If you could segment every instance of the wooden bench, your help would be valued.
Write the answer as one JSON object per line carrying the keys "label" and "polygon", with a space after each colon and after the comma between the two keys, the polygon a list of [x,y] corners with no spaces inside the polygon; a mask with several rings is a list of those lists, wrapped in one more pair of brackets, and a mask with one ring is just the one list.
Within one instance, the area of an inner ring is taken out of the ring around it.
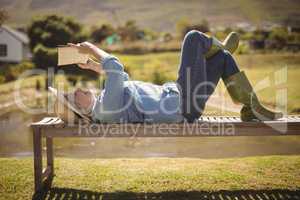
{"label": "wooden bench", "polygon": [[[152,124],[148,123],[138,124],[88,124],[80,121],[79,124],[67,125],[61,119],[54,117],[47,117],[38,122],[30,124],[33,130],[34,172],[34,177],[35,191],[42,189],[44,185],[52,181],[54,174],[53,138],[56,137],[211,137],[220,136],[224,137],[231,136],[271,136],[294,135],[300,135],[300,116],[288,116],[277,121],[255,122],[243,122],[237,117],[201,117],[197,122],[190,124],[186,123],[176,124]],[[42,155],[42,137],[46,138],[46,155],[47,159],[46,168],[43,170]]]}

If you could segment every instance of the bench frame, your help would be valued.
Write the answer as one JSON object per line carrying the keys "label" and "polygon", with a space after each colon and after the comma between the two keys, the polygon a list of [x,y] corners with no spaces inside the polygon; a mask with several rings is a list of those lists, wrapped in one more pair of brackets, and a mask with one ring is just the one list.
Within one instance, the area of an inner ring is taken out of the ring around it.
{"label": "bench frame", "polygon": [[[91,129],[86,128],[86,124],[81,122],[79,124],[67,125],[61,119],[54,117],[47,117],[38,122],[31,124],[33,132],[33,144],[34,166],[34,189],[36,193],[45,186],[51,186],[54,175],[54,165],[53,142],[53,137],[189,137],[228,136],[265,136],[300,135],[300,116],[289,116],[282,119],[284,120],[264,122],[243,122],[237,117],[201,117],[198,122],[191,124],[186,123],[176,124],[158,124],[163,126],[165,130],[170,130],[176,127],[172,133],[165,133],[160,132],[160,126],[153,124],[126,124],[137,131],[125,131],[121,129],[116,133],[114,128],[122,126],[121,124],[90,124]],[[46,168],[43,169],[43,138],[46,138]],[[221,125],[223,131],[227,129],[233,128],[233,131],[228,134],[223,132],[211,133]],[[97,134],[94,134],[93,129],[98,130]]]}

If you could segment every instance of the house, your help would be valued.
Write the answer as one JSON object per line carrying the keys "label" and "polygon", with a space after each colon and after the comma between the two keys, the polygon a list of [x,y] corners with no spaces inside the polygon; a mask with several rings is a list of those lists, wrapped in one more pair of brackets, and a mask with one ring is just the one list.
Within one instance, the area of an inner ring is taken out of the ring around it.
{"label": "house", "polygon": [[25,34],[21,32],[4,25],[3,24],[0,28],[0,62],[5,63],[18,63],[31,57],[31,55],[29,47],[29,40],[26,34]]}

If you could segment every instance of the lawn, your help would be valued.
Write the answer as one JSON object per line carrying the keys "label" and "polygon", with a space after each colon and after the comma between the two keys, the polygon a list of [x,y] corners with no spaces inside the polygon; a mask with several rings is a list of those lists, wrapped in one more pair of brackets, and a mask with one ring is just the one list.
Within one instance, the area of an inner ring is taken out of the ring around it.
{"label": "lawn", "polygon": [[[228,191],[247,190],[251,190],[255,191],[281,189],[282,190],[296,190],[300,188],[300,156],[269,156],[265,157],[253,157],[229,159],[199,159],[183,158],[179,159],[171,158],[127,159],[78,159],[56,158],[55,163],[56,175],[53,182],[53,188],[65,188],[102,193],[157,193],[186,191],[201,192],[207,192],[224,190]],[[0,158],[0,200],[11,199],[30,199],[33,193],[33,165],[32,158]]]}

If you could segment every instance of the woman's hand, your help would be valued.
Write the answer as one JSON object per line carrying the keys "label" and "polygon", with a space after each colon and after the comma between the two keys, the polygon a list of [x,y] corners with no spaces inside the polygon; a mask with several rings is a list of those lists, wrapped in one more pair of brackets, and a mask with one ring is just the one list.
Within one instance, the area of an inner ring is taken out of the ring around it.
{"label": "woman's hand", "polygon": [[103,74],[103,70],[100,68],[102,68],[101,64],[89,58],[87,62],[88,63],[78,63],[77,65],[82,69],[89,69],[98,73],[99,74]]}
{"label": "woman's hand", "polygon": [[72,43],[68,43],[68,46],[74,47],[78,49],[79,49],[80,52],[92,55],[100,62],[106,57],[110,55],[104,51],[100,49],[96,46],[93,44],[89,42],[83,42],[81,43],[74,44]]}
{"label": "woman's hand", "polygon": [[69,43],[66,45],[77,48],[79,51],[79,52],[87,54],[94,55],[98,48],[96,46],[89,42],[81,42],[83,43],[72,44],[74,43]]}

